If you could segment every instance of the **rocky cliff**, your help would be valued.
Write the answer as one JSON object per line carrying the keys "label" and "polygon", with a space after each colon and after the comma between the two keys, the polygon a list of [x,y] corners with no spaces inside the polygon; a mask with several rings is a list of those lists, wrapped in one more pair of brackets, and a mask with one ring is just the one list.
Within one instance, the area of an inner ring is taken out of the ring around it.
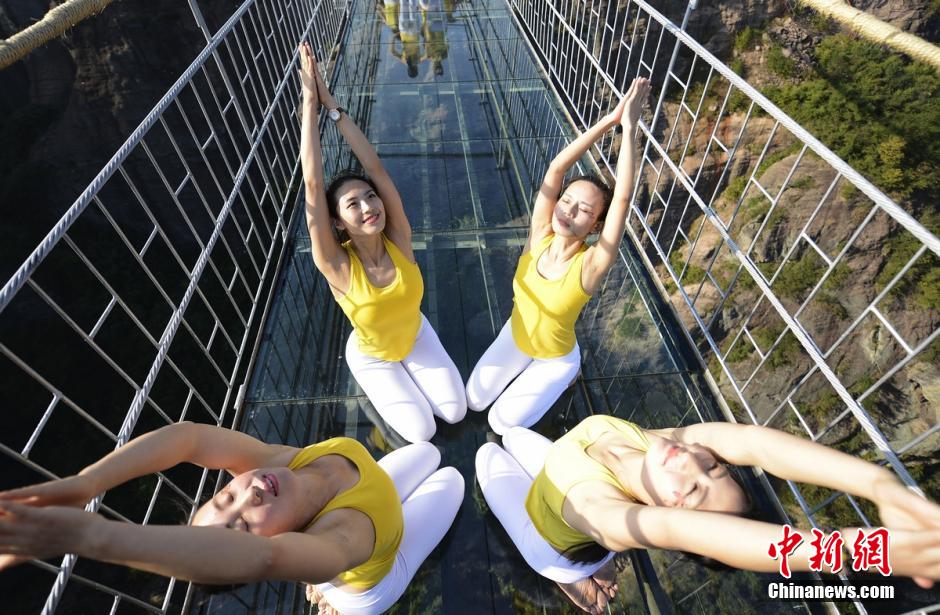
{"label": "rocky cliff", "polygon": [[[729,226],[730,237],[751,256],[783,304],[812,335],[828,364],[877,424],[930,495],[940,497],[937,473],[938,434],[910,444],[940,423],[940,340],[936,340],[897,370],[893,368],[921,343],[940,326],[940,262],[929,251],[901,272],[921,244],[811,152],[800,159],[795,138],[761,112],[753,112],[744,127],[748,104],[733,91],[720,115],[728,85],[723,78],[705,88],[694,80],[684,102],[694,108],[702,101],[699,122],[679,110],[680,91],[666,97],[664,118],[670,118],[657,137],[705,198],[715,193],[714,210]],[[916,87],[887,86],[895,76],[919,71],[884,50],[859,48],[851,37],[837,38],[838,26],[804,11],[792,12],[787,5],[722,4],[693,13],[692,28],[712,51],[791,114],[805,113],[805,126],[936,233],[940,227],[934,176],[937,161],[918,157],[930,143],[912,144],[939,119],[937,104],[931,102],[929,120],[920,121],[921,101],[936,97],[936,79],[927,69]],[[785,403],[788,391],[803,383],[791,400],[807,429],[849,453],[880,460],[881,456],[831,388],[778,315],[694,204],[686,208],[688,193],[679,185],[670,194],[668,210],[654,205],[646,221],[666,243],[677,238],[670,261],[700,317],[726,357],[731,374],[723,372],[701,336],[697,336],[712,373],[736,414],[746,419],[731,382],[732,377],[759,419],[795,433],[806,433]],[[937,12],[929,2],[853,2],[904,29],[937,40]],[[700,327],[662,264],[658,272],[684,325],[696,335]],[[917,166],[925,175],[895,183],[886,168],[899,160],[898,174]],[[871,56],[871,64],[842,64],[840,55],[857,51]],[[731,160],[711,143],[712,135],[727,146],[736,145]],[[746,179],[753,173],[754,179],[778,200],[775,205]],[[832,260],[848,246],[837,267],[831,269],[816,248]],[[831,70],[835,66],[868,71],[862,76]],[[649,173],[645,193],[651,194],[659,177]],[[897,157],[887,154],[896,138],[899,145]],[[876,312],[868,307],[877,297]]]}
{"label": "rocky cliff", "polygon": [[[188,3],[152,3],[141,0],[118,1],[0,73],[0,215],[5,223],[0,226],[0,240],[5,246],[0,264],[0,277],[6,279],[63,213],[204,46],[206,37],[198,30]],[[5,38],[42,17],[55,4],[45,0],[0,0],[0,36]],[[200,3],[211,27],[218,27],[235,6],[219,0]]]}

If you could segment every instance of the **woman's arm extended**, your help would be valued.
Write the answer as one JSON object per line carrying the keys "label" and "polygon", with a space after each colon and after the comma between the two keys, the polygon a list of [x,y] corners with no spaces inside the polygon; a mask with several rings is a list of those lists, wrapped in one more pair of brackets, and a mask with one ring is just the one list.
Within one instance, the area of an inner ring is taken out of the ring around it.
{"label": "woman's arm extended", "polygon": [[717,455],[731,464],[759,467],[776,476],[784,479],[821,486],[878,501],[877,485],[884,482],[897,483],[895,475],[887,469],[809,440],[767,427],[718,422],[696,424],[671,430],[652,431],[668,435],[682,443],[698,443],[714,451]]}
{"label": "woman's arm extended", "polygon": [[[399,193],[372,145],[349,115],[344,113],[336,123],[338,128],[367,175],[374,183],[384,204],[386,215],[386,234],[410,259],[414,261],[411,243],[412,231]],[[339,105],[317,71],[317,80],[321,102],[327,109],[337,109]]]}
{"label": "woman's arm extended", "polygon": [[635,157],[635,136],[642,107],[648,97],[650,90],[650,82],[644,78],[635,78],[624,98],[626,106],[619,117],[623,130],[617,164],[614,192],[598,242],[585,256],[582,274],[582,286],[589,295],[593,293],[616,259],[625,227],[629,203],[634,187],[636,162]]}
{"label": "woman's arm extended", "polygon": [[707,447],[732,464],[757,466],[778,477],[802,483],[818,485],[869,499],[877,505],[881,524],[895,530],[940,530],[940,506],[920,496],[906,487],[890,470],[811,441],[776,430],[760,426],[717,422],[697,424],[681,428],[653,432],[687,443],[697,443]]}
{"label": "woman's arm extended", "polygon": [[[566,510],[565,519],[574,527],[610,550],[619,552],[631,548],[661,548],[691,552],[718,560],[733,567],[761,572],[774,572],[779,570],[780,561],[769,558],[768,551],[771,544],[780,543],[783,538],[783,526],[742,518],[727,514],[643,505],[624,501],[624,496],[609,485],[599,485],[595,495],[581,502],[582,513]],[[890,560],[896,574],[927,580],[940,578],[940,529],[908,530],[891,528]],[[809,558],[816,552],[810,544],[814,537],[808,532],[794,530],[804,539],[788,558],[790,569],[794,571],[809,571]],[[853,545],[859,528],[842,528],[844,545]]]}
{"label": "woman's arm extended", "polygon": [[160,574],[198,582],[216,584],[250,582],[271,579],[318,583],[328,581],[351,566],[346,550],[327,534],[285,533],[270,538],[225,528],[181,526],[143,526],[105,519],[101,516],[66,507],[34,507],[0,501],[0,571],[25,557],[44,558],[69,553]]}
{"label": "woman's arm extended", "polygon": [[213,469],[227,469],[236,474],[253,469],[273,465],[286,465],[295,451],[291,446],[269,445],[241,432],[209,425],[181,422],[164,427],[134,439],[81,471],[78,475],[22,488],[0,492],[0,500],[23,502],[35,506],[50,506],[54,505],[81,506],[96,495],[134,478],[167,469],[183,462],[189,462]]}
{"label": "woman's arm extended", "polygon": [[528,251],[531,245],[539,241],[551,232],[551,224],[552,214],[568,171],[605,133],[617,124],[624,108],[624,101],[622,100],[612,112],[602,117],[592,126],[564,148],[550,163],[535,199],[532,211],[529,236],[523,252]]}
{"label": "woman's arm extended", "polygon": [[345,253],[335,237],[326,199],[322,154],[317,116],[319,104],[317,89],[318,73],[315,60],[308,44],[303,42],[299,47],[300,65],[299,72],[302,88],[300,158],[304,180],[306,221],[311,242],[311,252],[316,268],[326,276],[329,283],[339,289],[346,289],[348,273],[342,270],[346,264]]}

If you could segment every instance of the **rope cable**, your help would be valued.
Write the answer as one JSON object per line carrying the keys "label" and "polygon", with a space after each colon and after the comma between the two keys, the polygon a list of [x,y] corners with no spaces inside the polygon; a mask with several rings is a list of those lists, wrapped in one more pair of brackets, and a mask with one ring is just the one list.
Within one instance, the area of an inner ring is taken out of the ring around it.
{"label": "rope cable", "polygon": [[825,16],[829,17],[874,42],[886,45],[940,70],[940,47],[912,34],[903,31],[895,26],[885,22],[870,14],[850,6],[843,0],[799,0],[803,3]]}
{"label": "rope cable", "polygon": [[68,0],[49,10],[43,18],[30,26],[4,40],[0,41],[0,69],[5,68],[22,58],[35,49],[62,34],[89,16],[102,10],[114,0]]}

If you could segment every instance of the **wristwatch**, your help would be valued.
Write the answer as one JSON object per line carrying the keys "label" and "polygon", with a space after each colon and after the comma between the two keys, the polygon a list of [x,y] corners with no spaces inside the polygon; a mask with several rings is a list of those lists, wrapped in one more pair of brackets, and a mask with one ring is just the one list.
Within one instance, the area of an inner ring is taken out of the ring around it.
{"label": "wristwatch", "polygon": [[334,122],[338,122],[343,114],[347,113],[345,109],[341,107],[337,107],[328,111],[328,118]]}

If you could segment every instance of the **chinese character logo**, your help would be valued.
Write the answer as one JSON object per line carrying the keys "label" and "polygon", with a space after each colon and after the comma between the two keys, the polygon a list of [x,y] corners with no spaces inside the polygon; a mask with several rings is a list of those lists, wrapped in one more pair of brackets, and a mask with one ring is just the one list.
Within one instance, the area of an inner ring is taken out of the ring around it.
{"label": "chinese character logo", "polygon": [[878,528],[865,536],[864,530],[859,530],[853,545],[853,559],[852,570],[857,571],[863,571],[874,566],[883,576],[889,576],[892,571],[889,560],[889,531],[885,528]]}
{"label": "chinese character logo", "polygon": [[[858,531],[852,547],[852,570],[857,572],[869,570],[872,566],[884,576],[889,576],[892,571],[889,558],[889,530],[885,528],[877,528],[867,533],[863,530]],[[845,542],[841,532],[835,531],[828,536],[821,530],[812,528],[813,539],[809,542],[812,552],[808,559],[809,571],[839,573],[843,567],[843,549]],[[783,540],[769,544],[768,554],[771,559],[779,560],[779,574],[785,578],[791,578],[789,558],[803,542],[803,536],[790,525],[783,525]]]}
{"label": "chinese character logo", "polygon": [[842,547],[844,543],[843,537],[839,531],[835,531],[827,538],[823,532],[813,527],[812,532],[814,538],[810,543],[814,550],[814,554],[809,559],[809,568],[813,571],[821,572],[824,564],[828,567],[833,574],[840,572],[842,568]]}
{"label": "chinese character logo", "polygon": [[792,527],[788,525],[783,525],[783,539],[777,543],[771,543],[767,554],[773,559],[780,559],[779,568],[779,573],[785,578],[791,578],[791,573],[788,558],[803,541],[802,535],[794,531]]}

